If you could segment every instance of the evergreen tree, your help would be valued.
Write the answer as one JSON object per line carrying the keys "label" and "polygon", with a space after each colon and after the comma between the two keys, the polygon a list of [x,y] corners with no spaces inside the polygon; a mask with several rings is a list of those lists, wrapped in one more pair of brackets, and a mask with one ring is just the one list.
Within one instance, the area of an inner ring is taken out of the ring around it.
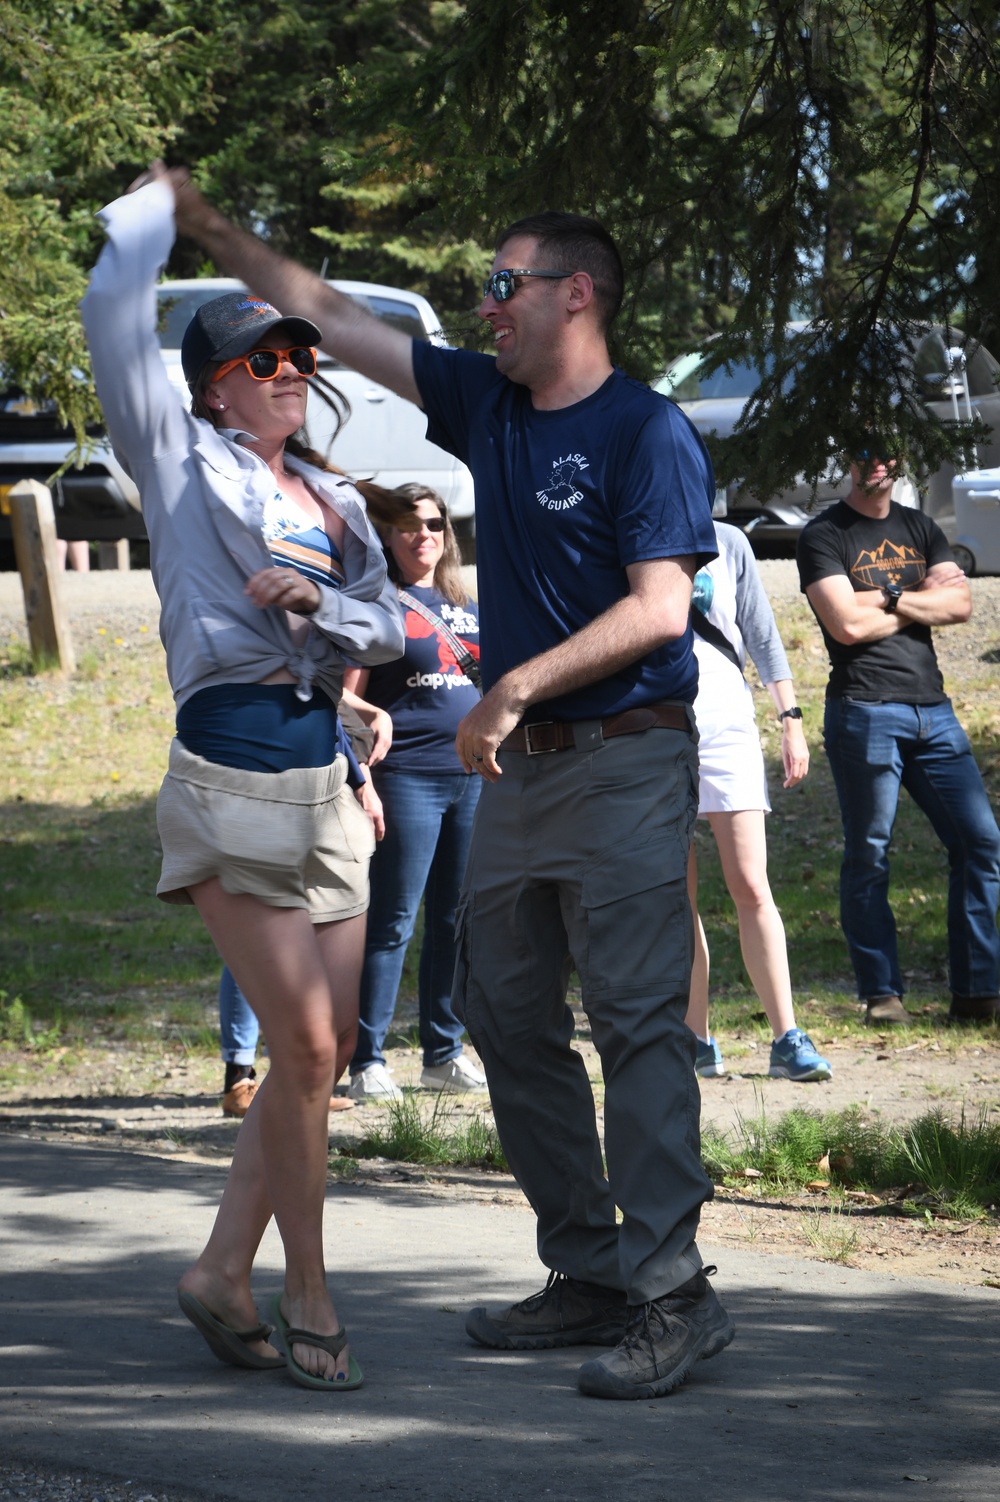
{"label": "evergreen tree", "polygon": [[[657,374],[665,357],[715,334],[710,357],[718,363],[748,357],[771,371],[736,436],[716,450],[723,477],[742,475],[762,495],[781,489],[800,471],[818,477],[829,462],[831,434],[839,447],[854,447],[870,425],[894,437],[911,459],[934,468],[969,435],[926,422],[908,350],[923,321],[954,321],[975,337],[992,326],[998,273],[989,251],[1000,229],[994,139],[1000,99],[996,9],[982,1],[910,0],[615,0],[472,0],[433,46],[372,77],[359,68],[344,110],[347,136],[369,136],[355,172],[433,179],[439,192],[429,220],[487,243],[497,226],[546,205],[597,214],[618,234],[634,292],[623,326],[625,362],[640,376]],[[785,327],[793,315],[814,320],[810,337],[789,342]]]}

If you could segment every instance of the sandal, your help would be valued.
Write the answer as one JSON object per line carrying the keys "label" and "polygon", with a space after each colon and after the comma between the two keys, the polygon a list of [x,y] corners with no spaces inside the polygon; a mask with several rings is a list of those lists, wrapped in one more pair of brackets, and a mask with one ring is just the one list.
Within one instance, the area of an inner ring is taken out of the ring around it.
{"label": "sandal", "polygon": [[215,1356],[222,1362],[245,1369],[266,1370],[284,1367],[286,1363],[284,1356],[266,1357],[250,1350],[249,1344],[256,1341],[268,1341],[273,1327],[263,1324],[246,1331],[236,1331],[226,1325],[215,1316],[191,1293],[181,1290],[177,1296],[181,1310],[203,1337]]}
{"label": "sandal", "polygon": [[336,1358],[347,1344],[348,1337],[343,1325],[334,1335],[324,1336],[305,1330],[289,1326],[280,1309],[281,1295],[277,1293],[272,1300],[271,1310],[279,1343],[284,1348],[288,1374],[299,1385],[324,1391],[348,1391],[360,1388],[364,1379],[361,1369],[353,1355],[349,1355],[349,1371],[347,1377],[330,1379],[306,1371],[292,1356],[292,1344],[301,1343],[313,1346]]}

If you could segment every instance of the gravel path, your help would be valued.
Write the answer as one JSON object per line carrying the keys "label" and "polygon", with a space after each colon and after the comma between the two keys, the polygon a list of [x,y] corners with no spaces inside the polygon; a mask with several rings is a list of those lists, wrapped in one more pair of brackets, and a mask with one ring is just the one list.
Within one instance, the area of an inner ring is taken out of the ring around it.
{"label": "gravel path", "polygon": [[[67,1472],[41,1468],[33,1464],[7,1463],[0,1460],[0,1502],[195,1502],[188,1494],[181,1494],[174,1490],[167,1492],[134,1483],[128,1479],[109,1478],[82,1472]],[[221,1494],[213,1493],[217,1502],[222,1502]]]}

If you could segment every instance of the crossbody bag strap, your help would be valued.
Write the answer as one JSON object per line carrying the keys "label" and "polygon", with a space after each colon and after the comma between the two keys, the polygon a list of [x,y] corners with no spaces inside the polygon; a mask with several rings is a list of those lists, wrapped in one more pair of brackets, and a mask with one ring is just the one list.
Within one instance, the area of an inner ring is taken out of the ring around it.
{"label": "crossbody bag strap", "polygon": [[742,677],[743,671],[737,651],[724,633],[695,608],[691,612],[692,628],[702,639],[712,645],[737,667]]}
{"label": "crossbody bag strap", "polygon": [[440,617],[428,607],[404,590],[399,590],[399,599],[409,608],[419,615],[437,632],[449,647],[462,671],[470,680],[479,692],[483,692],[479,664],[466,645],[454,634]]}

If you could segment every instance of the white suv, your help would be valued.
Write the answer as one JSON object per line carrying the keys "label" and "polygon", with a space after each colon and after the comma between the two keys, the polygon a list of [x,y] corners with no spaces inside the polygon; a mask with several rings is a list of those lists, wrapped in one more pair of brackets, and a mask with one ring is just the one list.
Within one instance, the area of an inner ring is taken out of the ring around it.
{"label": "white suv", "polygon": [[[425,438],[425,417],[415,406],[324,354],[319,348],[319,374],[346,399],[348,415],[310,393],[306,427],[309,444],[352,477],[370,479],[390,488],[410,481],[428,485],[442,496],[464,542],[474,536],[474,497],[471,473],[461,462]],[[70,468],[52,484],[58,535],[69,540],[143,539],[145,535],[136,488],[117,462],[106,440],[98,435],[81,468]],[[34,407],[15,392],[0,393],[0,545],[11,536],[9,519],[4,513],[5,489],[27,477],[48,484],[73,448],[72,434],[59,426],[55,412]],[[180,345],[185,327],[201,305],[227,292],[245,290],[238,280],[217,278],[165,281],[158,286],[160,347],[170,380],[186,405],[190,397],[181,368]],[[415,338],[446,344],[431,306],[421,295],[391,287],[352,281],[329,282],[374,315]]]}

